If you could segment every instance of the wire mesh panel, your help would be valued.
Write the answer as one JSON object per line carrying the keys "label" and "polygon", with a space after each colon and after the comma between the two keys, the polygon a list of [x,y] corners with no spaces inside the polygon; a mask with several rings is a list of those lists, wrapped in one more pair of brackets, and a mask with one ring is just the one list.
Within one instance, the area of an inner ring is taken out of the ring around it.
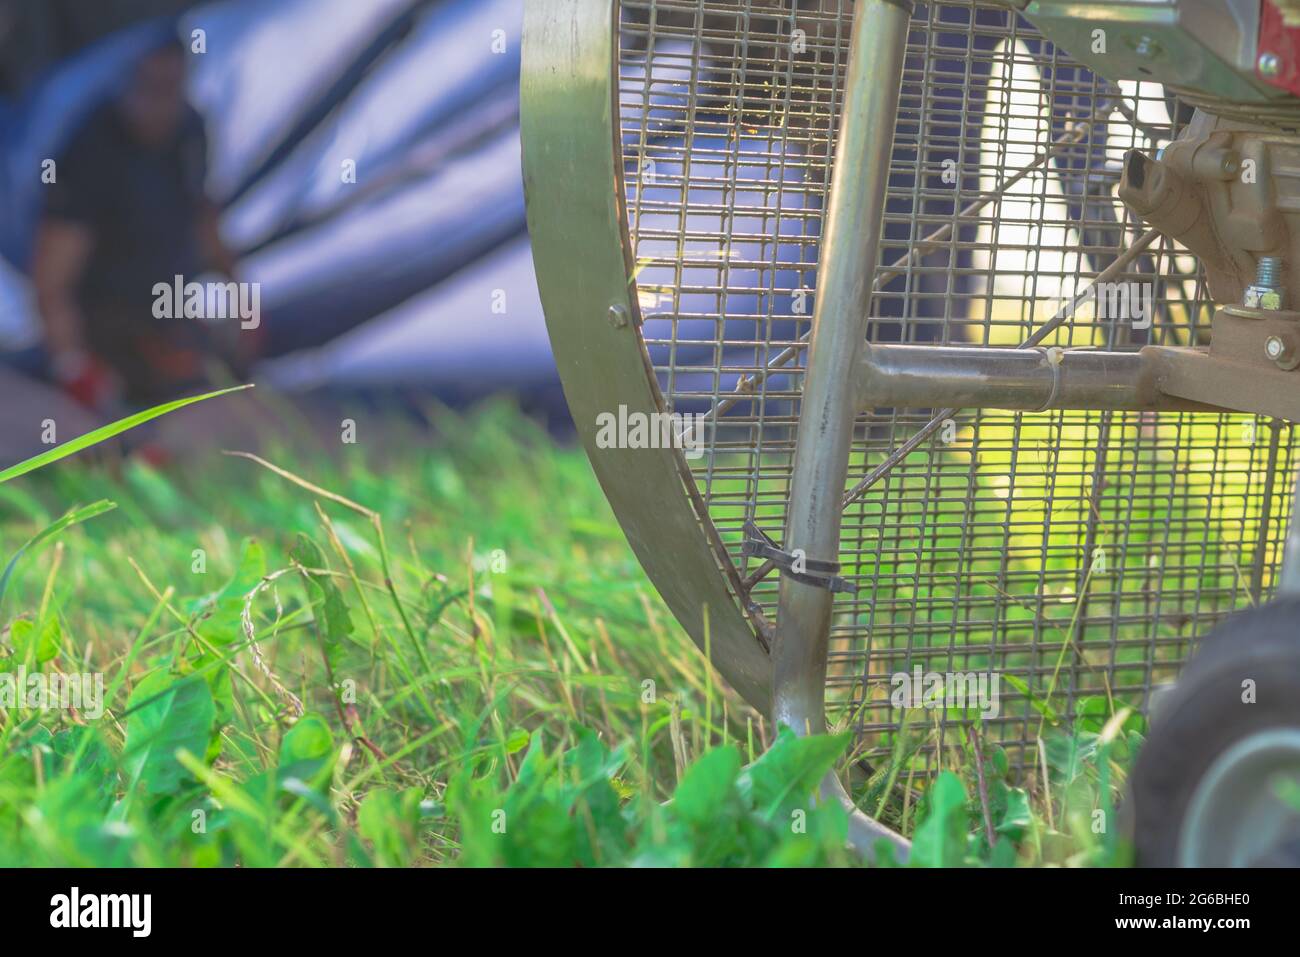
{"label": "wire mesh panel", "polygon": [[[937,409],[883,408],[859,416],[838,558],[857,593],[837,596],[827,693],[836,720],[856,728],[867,756],[889,753],[916,689],[939,675],[943,704],[909,720],[917,769],[934,771],[961,739],[959,725],[983,717],[986,736],[1003,744],[1013,765],[1033,764],[1042,729],[1106,702],[1147,707],[1153,686],[1173,678],[1195,638],[1230,611],[1268,596],[1280,560],[1294,461],[1292,426],[1251,416],[1178,413],[964,411],[936,418]],[[743,585],[736,599],[766,619],[775,619],[777,573],[740,552],[747,519],[779,539],[784,522],[805,351],[815,300],[818,252],[853,12],[849,0],[622,0],[618,102],[642,335],[667,406],[700,419],[687,455],[695,482]],[[1207,342],[1211,309],[1196,259],[1163,238],[1131,252],[1143,230],[1114,195],[1125,151],[1167,144],[1191,113],[1154,83],[1113,85],[1071,61],[1004,6],[985,3],[917,4],[909,39],[868,340],[1013,348],[1038,332],[1041,346],[1134,350],[1148,344],[1193,345]],[[996,701],[960,696],[981,679]],[[1099,295],[1086,295],[1103,269],[1109,273]]]}

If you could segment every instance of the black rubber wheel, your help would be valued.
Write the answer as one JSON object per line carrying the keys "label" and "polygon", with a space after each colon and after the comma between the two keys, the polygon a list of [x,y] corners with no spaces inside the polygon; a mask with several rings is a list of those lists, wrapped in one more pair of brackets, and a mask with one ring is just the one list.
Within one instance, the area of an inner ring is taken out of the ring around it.
{"label": "black rubber wheel", "polygon": [[1207,635],[1173,687],[1157,704],[1148,737],[1143,745],[1130,778],[1124,823],[1134,842],[1137,866],[1300,866],[1300,811],[1280,791],[1300,773],[1300,600],[1290,599],[1234,614]]}

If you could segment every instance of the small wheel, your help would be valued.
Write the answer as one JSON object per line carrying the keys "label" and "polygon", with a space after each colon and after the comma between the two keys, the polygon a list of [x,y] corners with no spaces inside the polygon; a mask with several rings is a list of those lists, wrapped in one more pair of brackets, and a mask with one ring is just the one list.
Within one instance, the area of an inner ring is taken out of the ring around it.
{"label": "small wheel", "polygon": [[1130,779],[1127,817],[1139,866],[1300,866],[1300,600],[1290,599],[1233,615],[1211,632],[1153,715],[1150,735],[1143,745]]}

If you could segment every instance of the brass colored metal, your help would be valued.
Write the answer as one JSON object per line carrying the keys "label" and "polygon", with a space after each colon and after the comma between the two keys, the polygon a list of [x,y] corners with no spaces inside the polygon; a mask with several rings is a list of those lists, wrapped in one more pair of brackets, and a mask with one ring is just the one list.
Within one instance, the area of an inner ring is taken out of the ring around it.
{"label": "brass colored metal", "polygon": [[1211,406],[1274,417],[1292,422],[1300,421],[1300,372],[1283,370],[1267,359],[1264,346],[1267,336],[1261,335],[1254,353],[1247,359],[1228,358],[1214,354],[1214,350],[1192,349],[1149,346],[1141,352],[1157,368],[1156,380],[1158,388],[1166,394]]}
{"label": "brass colored metal", "polygon": [[[1242,303],[1256,309],[1277,310],[1283,307],[1285,290],[1300,290],[1300,136],[1198,112],[1181,136],[1162,149],[1158,160],[1137,149],[1126,156],[1118,196],[1144,220],[1201,257],[1212,297],[1220,303]],[[1258,268],[1265,259],[1281,259],[1274,283],[1255,283]]]}
{"label": "brass colored metal", "polygon": [[1227,306],[1215,312],[1209,348],[1148,347],[1140,353],[1156,370],[1155,387],[1166,394],[1214,407],[1260,415],[1272,416],[1294,422],[1300,420],[1300,372],[1293,371],[1300,367],[1300,312],[1270,311],[1244,306]]}

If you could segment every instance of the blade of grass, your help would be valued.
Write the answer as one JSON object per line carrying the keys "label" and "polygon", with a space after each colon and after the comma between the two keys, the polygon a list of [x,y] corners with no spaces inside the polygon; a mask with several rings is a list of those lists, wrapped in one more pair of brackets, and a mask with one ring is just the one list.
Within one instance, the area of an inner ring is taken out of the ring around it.
{"label": "blade of grass", "polygon": [[169,402],[132,415],[90,432],[13,466],[0,473],[0,484],[4,483],[84,450],[155,419],[185,407],[217,397],[252,388],[250,384]]}
{"label": "blade of grass", "polygon": [[117,508],[115,503],[106,500],[102,500],[90,505],[71,510],[62,517],[39,532],[20,547],[10,559],[0,577],[0,605],[2,605],[8,585],[19,562],[26,553],[44,541],[58,534],[67,528]]}
{"label": "blade of grass", "polygon": [[[318,496],[346,507],[365,517],[369,520],[376,535],[381,568],[384,578],[384,582],[408,637],[426,674],[433,670],[425,648],[411,624],[404,605],[397,592],[390,565],[387,546],[380,514],[349,499],[320,487],[252,453],[236,451],[223,451],[224,455],[245,459]],[[434,711],[421,690],[421,701],[430,717],[434,718]]]}

